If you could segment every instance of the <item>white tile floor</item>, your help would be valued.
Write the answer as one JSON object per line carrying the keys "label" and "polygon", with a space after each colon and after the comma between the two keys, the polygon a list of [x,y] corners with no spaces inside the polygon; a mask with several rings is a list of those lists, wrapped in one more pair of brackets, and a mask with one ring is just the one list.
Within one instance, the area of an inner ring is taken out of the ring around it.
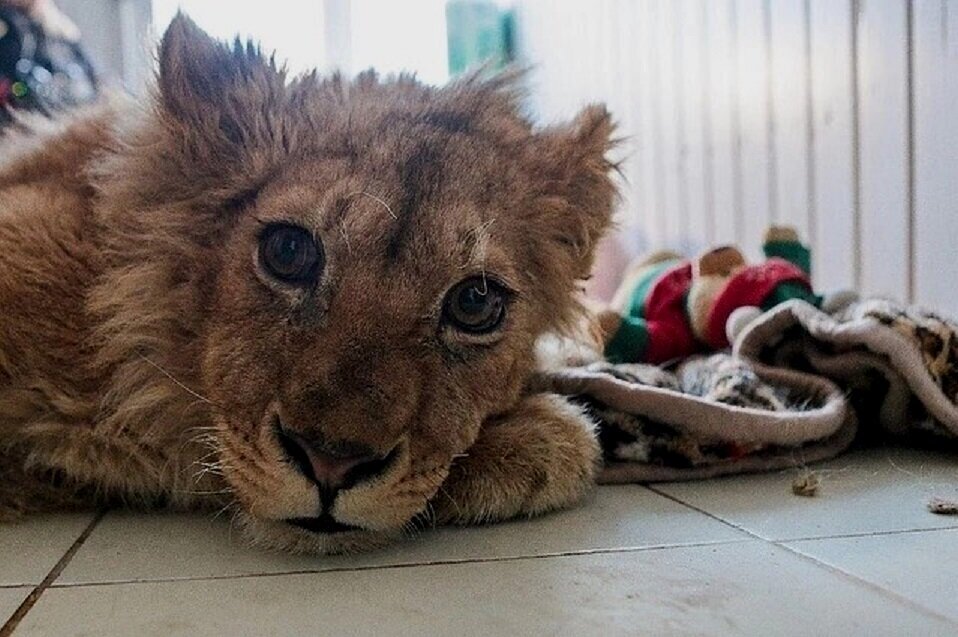
{"label": "white tile floor", "polygon": [[[854,453],[820,467],[822,486],[818,497],[804,498],[791,495],[792,472],[671,485],[602,487],[583,507],[537,520],[477,528],[436,530],[377,553],[349,558],[306,558],[266,553],[245,547],[224,522],[193,516],[110,512],[81,543],[77,541],[94,516],[51,516],[0,528],[0,622],[57,567],[63,572],[39,588],[40,596],[18,625],[16,635],[479,634],[485,635],[786,634],[958,634],[958,517],[932,515],[924,506],[931,496],[958,498],[958,457],[886,448]],[[72,545],[79,544],[75,554],[63,558]]]}

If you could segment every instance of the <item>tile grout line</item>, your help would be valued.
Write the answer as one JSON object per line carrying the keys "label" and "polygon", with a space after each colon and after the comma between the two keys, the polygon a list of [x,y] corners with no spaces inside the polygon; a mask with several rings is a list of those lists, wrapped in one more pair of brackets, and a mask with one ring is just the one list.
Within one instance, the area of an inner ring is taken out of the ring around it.
{"label": "tile grout line", "polygon": [[[879,532],[772,540],[651,486],[639,485],[645,489],[743,533],[749,538],[629,547],[615,547],[547,553],[538,555],[522,555],[499,557],[450,559],[427,562],[300,570],[269,573],[253,573],[221,576],[118,580],[109,582],[55,583],[59,576],[88,538],[105,515],[105,511],[99,512],[48,574],[0,629],[0,637],[8,637],[48,588],[60,589],[120,585],[171,583],[191,581],[212,581],[302,575],[439,566],[452,566],[472,563],[477,564],[638,552],[725,545],[758,540],[785,550],[799,558],[906,605],[914,610],[956,626],[956,620],[924,606],[913,600],[786,545],[792,542],[865,537],[953,530],[958,527],[943,527],[927,529],[908,529]],[[19,586],[1,588],[23,588]]]}
{"label": "tile grout line", "polygon": [[749,530],[743,526],[734,523],[721,517],[711,513],[701,508],[686,502],[659,489],[649,484],[645,484],[644,487],[650,491],[668,499],[686,508],[693,510],[723,524],[742,532],[754,538],[769,543],[773,542]]}
{"label": "tile grout line", "polygon": [[714,520],[747,534],[753,538],[772,544],[778,544],[786,542],[797,542],[822,540],[860,538],[869,537],[877,537],[891,535],[940,531],[958,530],[958,524],[937,527],[897,529],[878,531],[853,532],[824,535],[801,536],[773,539],[761,535],[744,527],[669,494],[647,484],[641,486],[678,504],[702,514]]}
{"label": "tile grout line", "polygon": [[123,585],[216,581],[306,575],[361,572],[377,570],[395,570],[420,567],[435,567],[527,561],[542,559],[571,558],[596,555],[608,555],[689,548],[697,548],[728,545],[752,541],[746,538],[737,539],[642,546],[601,548],[576,551],[545,553],[537,555],[524,555],[439,559],[431,561],[361,566],[334,567],[325,569],[309,569],[225,575],[171,577],[54,584],[49,588],[57,589],[82,588]]}
{"label": "tile grout line", "polygon": [[833,573],[842,576],[878,593],[895,600],[914,610],[945,622],[958,628],[958,621],[954,618],[944,615],[933,609],[925,606],[919,602],[904,595],[891,590],[830,563],[826,562],[783,543],[773,542],[771,543],[806,561]]}
{"label": "tile grout line", "polygon": [[36,603],[45,590],[51,587],[56,580],[105,515],[106,510],[100,510],[94,516],[90,522],[52,568],[44,578],[27,596],[14,612],[0,628],[0,637],[10,637],[19,624]]}
{"label": "tile grout line", "polygon": [[813,536],[801,536],[790,538],[786,538],[768,541],[776,543],[811,542],[826,540],[867,538],[872,537],[882,537],[886,536],[937,532],[944,531],[954,531],[958,530],[958,525],[951,525],[951,526],[905,529],[897,529],[880,531],[840,533],[831,535]]}
{"label": "tile grout line", "polygon": [[[958,621],[923,605],[916,601],[881,586],[852,573],[827,563],[791,547],[787,543],[801,540],[772,540],[764,537],[746,528],[679,499],[650,485],[643,485],[651,491],[749,535],[753,538],[786,551],[797,557],[864,587],[901,603],[918,612],[928,615],[952,625],[958,626]],[[808,538],[822,540],[852,537],[865,537],[913,532],[920,532],[920,530],[915,530],[862,535],[839,536],[815,538]],[[949,530],[945,529],[927,529],[924,531],[939,530]]]}

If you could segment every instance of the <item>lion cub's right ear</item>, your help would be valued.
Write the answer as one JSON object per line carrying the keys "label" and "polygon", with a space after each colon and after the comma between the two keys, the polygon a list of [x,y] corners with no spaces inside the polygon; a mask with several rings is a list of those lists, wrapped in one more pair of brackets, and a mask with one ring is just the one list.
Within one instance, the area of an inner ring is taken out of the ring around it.
{"label": "lion cub's right ear", "polygon": [[567,258],[571,258],[576,278],[586,278],[591,270],[596,245],[611,223],[612,211],[616,196],[616,189],[610,175],[616,168],[607,155],[617,142],[611,137],[615,127],[606,108],[599,104],[585,107],[570,124],[555,126],[538,134],[536,140],[537,158],[544,196],[538,209],[536,227],[549,230],[554,240],[563,246]]}
{"label": "lion cub's right ear", "polygon": [[263,128],[264,109],[281,94],[286,79],[270,59],[266,59],[252,42],[243,43],[238,39],[230,46],[213,39],[182,13],[178,13],[167,29],[160,44],[158,83],[161,108],[177,122],[190,128],[194,135],[238,145],[248,145]]}

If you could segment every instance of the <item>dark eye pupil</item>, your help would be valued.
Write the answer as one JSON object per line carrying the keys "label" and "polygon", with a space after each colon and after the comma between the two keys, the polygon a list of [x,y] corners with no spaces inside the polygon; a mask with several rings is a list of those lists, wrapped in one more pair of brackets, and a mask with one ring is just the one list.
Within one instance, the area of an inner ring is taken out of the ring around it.
{"label": "dark eye pupil", "polygon": [[294,265],[301,255],[300,250],[300,243],[295,237],[284,235],[279,239],[279,245],[276,249],[275,258],[278,264],[289,266]]}
{"label": "dark eye pupil", "polygon": [[501,286],[493,281],[478,277],[474,277],[461,282],[451,290],[444,305],[444,314],[446,322],[461,331],[478,334],[492,331],[501,323],[505,313],[505,292]]}
{"label": "dark eye pupil", "polygon": [[306,230],[298,227],[280,224],[267,228],[260,240],[260,258],[265,269],[274,277],[289,283],[303,283],[310,282],[316,278],[322,265],[322,257],[321,248]]}
{"label": "dark eye pupil", "polygon": [[464,314],[471,315],[477,315],[482,313],[488,307],[489,297],[488,291],[484,291],[473,285],[464,289],[459,296],[459,308]]}

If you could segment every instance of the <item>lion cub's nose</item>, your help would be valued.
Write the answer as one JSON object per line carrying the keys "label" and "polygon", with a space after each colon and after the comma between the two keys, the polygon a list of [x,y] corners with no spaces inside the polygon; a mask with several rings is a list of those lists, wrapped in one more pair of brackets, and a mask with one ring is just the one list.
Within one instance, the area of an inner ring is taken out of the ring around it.
{"label": "lion cub's nose", "polygon": [[361,448],[361,445],[340,443],[337,449],[331,449],[312,443],[297,433],[283,429],[278,429],[277,434],[284,450],[298,470],[318,485],[323,493],[334,496],[337,491],[351,487],[363,481],[371,479],[383,473],[391,463],[394,453],[381,456],[370,453],[358,453],[346,451]]}

